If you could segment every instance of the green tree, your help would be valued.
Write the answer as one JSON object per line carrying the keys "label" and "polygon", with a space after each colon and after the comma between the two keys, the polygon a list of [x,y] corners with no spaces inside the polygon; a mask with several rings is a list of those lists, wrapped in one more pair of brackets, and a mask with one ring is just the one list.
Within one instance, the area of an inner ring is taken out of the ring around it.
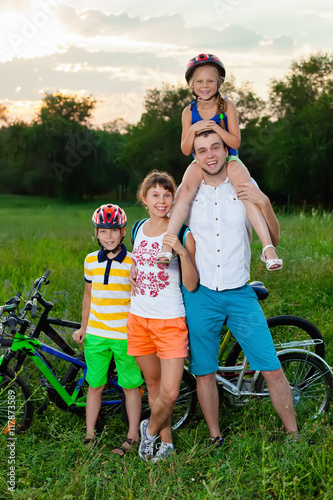
{"label": "green tree", "polygon": [[254,92],[252,84],[248,82],[242,82],[241,86],[237,87],[235,83],[235,78],[231,75],[223,85],[222,92],[224,96],[230,98],[235,104],[237,111],[239,123],[241,128],[246,128],[247,125],[254,120],[258,120],[262,115],[266,105],[265,101],[258,97]]}
{"label": "green tree", "polygon": [[97,151],[96,136],[89,126],[89,122],[97,101],[90,96],[80,98],[75,95],[65,95],[61,93],[45,94],[42,106],[33,126],[37,134],[44,139],[37,144],[38,153],[49,160],[49,169],[53,176],[53,183],[56,194],[67,200],[78,200],[85,196],[92,196],[96,185],[96,180],[93,174],[96,167]]}
{"label": "green tree", "polygon": [[58,119],[62,120],[63,119],[67,122],[73,122],[81,124],[87,124],[96,106],[97,101],[91,96],[81,98],[76,95],[67,95],[59,93],[50,94],[46,93],[43,98],[38,118],[42,123],[54,123]]}
{"label": "green tree", "polygon": [[289,115],[293,115],[306,106],[310,106],[324,95],[332,95],[333,87],[333,54],[327,54],[318,53],[312,55],[306,59],[301,59],[300,62],[293,62],[291,66],[290,70],[284,79],[280,80],[273,79],[271,83],[269,98],[271,110],[275,118],[280,118]]}
{"label": "green tree", "polygon": [[5,124],[7,124],[8,118],[8,110],[6,106],[1,104],[0,105],[0,123]]}
{"label": "green tree", "polygon": [[291,72],[282,81],[273,81],[270,94],[270,106],[277,120],[268,126],[270,133],[266,135],[265,154],[267,159],[264,172],[266,182],[271,190],[283,192],[291,197],[293,202],[315,201],[329,207],[331,203],[331,196],[333,185],[330,167],[333,150],[333,60],[332,55],[318,53],[291,65]]}

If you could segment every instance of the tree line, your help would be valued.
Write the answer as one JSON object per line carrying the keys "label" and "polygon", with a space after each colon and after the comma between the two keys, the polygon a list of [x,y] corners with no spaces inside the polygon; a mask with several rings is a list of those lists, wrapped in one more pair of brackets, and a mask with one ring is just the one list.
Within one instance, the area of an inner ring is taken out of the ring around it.
{"label": "tree line", "polygon": [[[138,185],[147,172],[155,168],[165,170],[172,174],[178,183],[191,159],[181,153],[180,146],[182,109],[193,99],[187,88],[164,85],[159,89],[147,90],[143,113],[139,122],[133,126],[118,119],[99,128],[91,126],[90,120],[97,103],[92,96],[80,98],[59,93],[45,94],[39,112],[30,124],[20,121],[8,123],[6,107],[0,105],[0,192],[55,197],[75,201],[103,196],[113,200],[133,199]],[[284,79],[271,81],[268,100],[259,99],[247,81],[238,88],[232,78],[223,85],[223,94],[233,100],[238,111],[243,141],[238,154],[262,189],[277,203],[318,204],[330,209],[333,187],[330,165],[333,154],[333,55],[318,53],[292,64]]]}

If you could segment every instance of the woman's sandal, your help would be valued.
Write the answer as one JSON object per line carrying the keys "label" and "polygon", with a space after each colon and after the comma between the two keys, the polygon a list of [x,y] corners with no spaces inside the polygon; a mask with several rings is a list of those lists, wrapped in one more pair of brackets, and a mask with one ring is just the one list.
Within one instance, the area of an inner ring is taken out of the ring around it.
{"label": "woman's sandal", "polygon": [[[138,441],[129,438],[125,438],[123,443],[122,445],[117,447],[112,450],[113,453],[119,455],[123,457],[126,453],[131,451],[136,450],[137,447],[139,443]],[[126,443],[130,446],[124,446],[124,443]]]}
{"label": "woman's sandal", "polygon": [[171,252],[161,252],[157,255],[156,262],[158,264],[170,264],[175,254]]}
{"label": "woman's sandal", "polygon": [[272,248],[275,250],[274,246],[270,244],[271,245],[267,245],[263,248],[262,253],[260,257],[261,261],[265,263],[266,265],[266,269],[269,271],[277,271],[282,269],[283,265],[283,260],[278,258],[274,259],[267,259],[265,252],[267,248]]}

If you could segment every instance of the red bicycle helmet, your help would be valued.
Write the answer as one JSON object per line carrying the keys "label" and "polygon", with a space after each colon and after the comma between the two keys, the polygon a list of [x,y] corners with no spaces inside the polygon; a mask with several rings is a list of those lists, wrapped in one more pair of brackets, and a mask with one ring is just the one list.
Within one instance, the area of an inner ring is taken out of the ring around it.
{"label": "red bicycle helmet", "polygon": [[192,76],[195,69],[206,64],[214,65],[217,69],[221,78],[221,84],[224,81],[226,74],[225,68],[223,64],[220,59],[216,56],[212,54],[200,54],[193,58],[188,62],[185,77],[188,84]]}
{"label": "red bicycle helmet", "polygon": [[127,222],[127,217],[125,211],[120,208],[119,206],[111,204],[106,204],[108,205],[103,205],[96,209],[92,217],[92,222],[95,227],[100,228],[104,228],[108,229],[115,228],[121,228],[126,226]]}

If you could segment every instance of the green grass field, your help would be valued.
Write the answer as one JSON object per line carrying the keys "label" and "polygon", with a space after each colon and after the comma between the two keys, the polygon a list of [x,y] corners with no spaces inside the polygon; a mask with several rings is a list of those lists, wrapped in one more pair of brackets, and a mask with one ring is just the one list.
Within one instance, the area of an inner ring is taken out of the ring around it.
{"label": "green grass field", "polygon": [[[308,423],[302,430],[302,435],[314,443],[310,447],[305,441],[293,447],[287,447],[280,422],[273,412],[268,415],[258,403],[240,409],[221,407],[221,426],[226,435],[225,446],[214,453],[206,446],[208,432],[199,410],[190,426],[175,432],[174,437],[177,453],[172,462],[146,465],[135,455],[126,455],[125,459],[113,456],[110,450],[121,441],[126,432],[126,427],[117,415],[101,436],[99,446],[93,452],[83,448],[84,421],[78,416],[63,412],[52,404],[42,416],[36,417],[30,429],[16,439],[16,487],[14,495],[7,491],[8,453],[5,437],[1,435],[0,464],[3,473],[0,479],[0,498],[60,499],[215,499],[329,499],[333,498],[332,415],[328,414]],[[24,297],[36,278],[41,276],[47,268],[51,270],[50,285],[45,287],[46,297],[56,303],[53,315],[80,321],[83,287],[83,261],[86,254],[97,248],[90,219],[94,209],[105,200],[79,205],[67,205],[51,200],[1,195],[0,200],[0,305],[20,290]],[[278,255],[285,260],[283,272],[268,273],[259,259],[261,244],[255,235],[252,245],[251,279],[263,281],[270,293],[263,306],[266,317],[283,314],[292,314],[304,317],[316,324],[324,336],[326,344],[326,360],[333,366],[332,270],[333,266],[333,214],[314,211],[308,213],[278,214],[281,227],[281,241]],[[141,207],[119,203],[126,211],[129,221],[125,242],[130,250],[130,229],[133,222],[145,216],[145,210]]]}

